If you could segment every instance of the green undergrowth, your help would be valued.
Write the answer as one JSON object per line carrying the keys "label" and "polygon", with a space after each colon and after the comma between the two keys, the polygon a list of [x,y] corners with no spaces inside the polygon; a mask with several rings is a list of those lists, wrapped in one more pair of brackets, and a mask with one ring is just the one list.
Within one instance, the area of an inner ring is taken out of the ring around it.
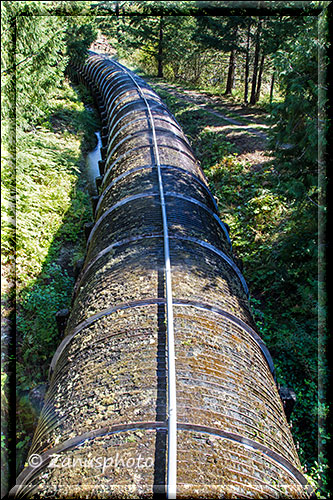
{"label": "green undergrowth", "polygon": [[192,105],[158,89],[159,94],[174,114],[189,139],[209,182],[211,190],[217,200],[221,219],[229,225],[234,255],[244,263],[243,273],[250,289],[252,311],[260,334],[268,346],[273,358],[279,384],[294,389],[298,401],[291,417],[292,431],[303,469],[309,480],[316,489],[319,498],[326,498],[326,481],[327,463],[322,451],[327,438],[324,427],[318,424],[326,418],[327,406],[318,400],[318,342],[317,223],[317,208],[307,196],[295,196],[293,188],[293,178],[288,171],[281,168],[277,161],[266,162],[254,169],[250,164],[239,161],[236,147],[224,138],[223,133],[213,130],[209,127],[221,121],[203,110],[195,110]]}
{"label": "green undergrowth", "polygon": [[81,87],[74,89],[66,80],[49,100],[50,114],[39,125],[24,131],[17,127],[16,134],[16,169],[10,154],[12,136],[8,133],[4,140],[3,156],[5,160],[2,176],[2,207],[4,215],[2,227],[3,266],[8,265],[16,251],[16,369],[17,395],[17,471],[21,469],[30,444],[37,418],[37,414],[29,397],[29,392],[38,385],[46,383],[48,368],[53,354],[60,340],[56,325],[55,315],[58,310],[69,306],[74,283],[74,263],[83,257],[85,251],[84,224],[92,220],[91,204],[85,178],[82,174],[85,164],[85,154],[96,145],[95,131],[99,128],[97,115],[92,109],[84,106],[82,98],[90,105],[88,97]]}

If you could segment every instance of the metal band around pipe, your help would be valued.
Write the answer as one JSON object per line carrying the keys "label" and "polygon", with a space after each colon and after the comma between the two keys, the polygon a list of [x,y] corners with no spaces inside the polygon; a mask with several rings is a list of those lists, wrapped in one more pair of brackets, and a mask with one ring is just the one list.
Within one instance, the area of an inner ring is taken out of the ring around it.
{"label": "metal band around pipe", "polygon": [[[70,335],[66,336],[58,347],[52,359],[49,371],[49,378],[50,380],[55,370],[55,368],[64,351],[75,336],[81,332],[84,328],[88,327],[96,321],[104,317],[112,314],[118,311],[139,307],[149,306],[161,304],[165,304],[167,300],[160,298],[153,298],[149,299],[141,299],[116,305],[116,306],[103,310],[80,322]],[[187,306],[211,312],[222,316],[235,324],[248,334],[250,335],[260,349],[275,380],[275,375],[273,362],[269,351],[260,336],[248,325],[245,322],[226,311],[211,305],[185,299],[176,299],[172,302],[174,306]]]}
{"label": "metal band around pipe", "polygon": [[[14,488],[10,491],[10,497],[18,497],[28,481],[31,481],[36,474],[40,473],[51,460],[53,455],[61,453],[76,448],[85,442],[89,441],[102,436],[137,430],[166,430],[167,426],[165,422],[161,421],[152,421],[150,422],[136,422],[105,427],[90,431],[67,440],[55,447],[50,449],[41,455],[41,459],[40,464],[36,467],[29,466],[25,468],[17,478],[17,483]],[[301,472],[291,463],[281,455],[277,453],[265,446],[253,440],[237,434],[208,426],[199,425],[190,423],[178,423],[178,429],[184,431],[200,433],[212,435],[238,443],[247,448],[261,452],[264,456],[283,469],[290,475],[297,480],[298,483],[303,486],[308,495],[313,495],[313,490]]]}
{"label": "metal band around pipe", "polygon": [[[159,194],[155,192],[152,191],[144,193],[140,193],[124,198],[117,202],[104,212],[101,215],[97,220],[91,232],[87,241],[87,247],[91,240],[93,235],[103,220],[111,213],[117,208],[138,199],[154,197]],[[212,216],[222,230],[231,248],[231,243],[229,235],[227,229],[225,225],[215,213],[208,207],[195,198],[188,196],[182,195],[175,192],[171,191],[165,193],[165,196],[182,199],[183,200],[198,206],[204,210]],[[96,208],[96,215],[100,206],[99,203]]]}

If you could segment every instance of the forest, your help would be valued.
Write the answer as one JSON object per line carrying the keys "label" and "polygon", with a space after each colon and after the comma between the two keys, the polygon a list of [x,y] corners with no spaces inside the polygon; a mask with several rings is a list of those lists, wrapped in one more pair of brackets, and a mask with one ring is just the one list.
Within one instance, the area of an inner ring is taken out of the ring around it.
{"label": "forest", "polygon": [[330,2],[320,1],[290,2],[160,1],[3,1],[1,5],[2,145],[1,205],[2,283],[2,361],[1,382],[2,414],[1,449],[4,466],[2,470],[4,492],[8,487],[8,477],[15,477],[23,467],[31,442],[47,381],[47,369],[59,342],[55,314],[58,310],[69,306],[75,278],[75,267],[85,254],[84,225],[93,219],[87,181],[83,174],[87,152],[96,146],[96,133],[101,126],[91,98],[82,85],[74,85],[68,77],[68,68],[73,62],[84,61],[89,49],[100,48],[142,76],[162,98],[183,128],[204,171],[217,202],[221,217],[229,226],[236,260],[243,269],[250,291],[252,311],[262,337],[272,354],[279,384],[292,389],[296,395],[296,404],[291,417],[292,431],[305,475],[321,499],[329,497],[327,444],[328,440],[327,362],[326,355],[327,328],[325,260],[327,103],[326,69],[328,62]]}

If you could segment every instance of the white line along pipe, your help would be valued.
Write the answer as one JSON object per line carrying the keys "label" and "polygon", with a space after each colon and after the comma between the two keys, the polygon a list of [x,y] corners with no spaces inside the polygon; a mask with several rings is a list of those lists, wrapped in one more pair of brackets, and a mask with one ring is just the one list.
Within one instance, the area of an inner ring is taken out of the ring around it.
{"label": "white line along pipe", "polygon": [[176,499],[177,483],[177,417],[176,384],[175,353],[174,330],[171,272],[170,256],[168,226],[164,193],[156,134],[154,122],[150,107],[143,93],[141,88],[130,73],[124,67],[113,61],[111,62],[124,70],[133,81],[146,105],[152,129],[154,149],[158,176],[159,189],[161,205],[163,227],[166,292],[167,320],[167,343],[168,365],[168,450],[167,473],[167,499]]}

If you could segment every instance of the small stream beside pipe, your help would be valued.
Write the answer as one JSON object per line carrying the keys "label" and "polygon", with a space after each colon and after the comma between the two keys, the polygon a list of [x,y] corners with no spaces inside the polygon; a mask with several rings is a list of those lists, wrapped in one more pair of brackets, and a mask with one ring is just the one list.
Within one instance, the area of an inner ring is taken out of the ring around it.
{"label": "small stream beside pipe", "polygon": [[99,194],[97,189],[95,180],[100,174],[98,162],[101,160],[101,154],[100,150],[102,146],[101,136],[100,132],[96,132],[95,134],[97,138],[97,145],[94,150],[90,151],[87,155],[86,160],[86,165],[84,173],[86,177],[88,185],[88,190],[90,195],[95,196]]}

